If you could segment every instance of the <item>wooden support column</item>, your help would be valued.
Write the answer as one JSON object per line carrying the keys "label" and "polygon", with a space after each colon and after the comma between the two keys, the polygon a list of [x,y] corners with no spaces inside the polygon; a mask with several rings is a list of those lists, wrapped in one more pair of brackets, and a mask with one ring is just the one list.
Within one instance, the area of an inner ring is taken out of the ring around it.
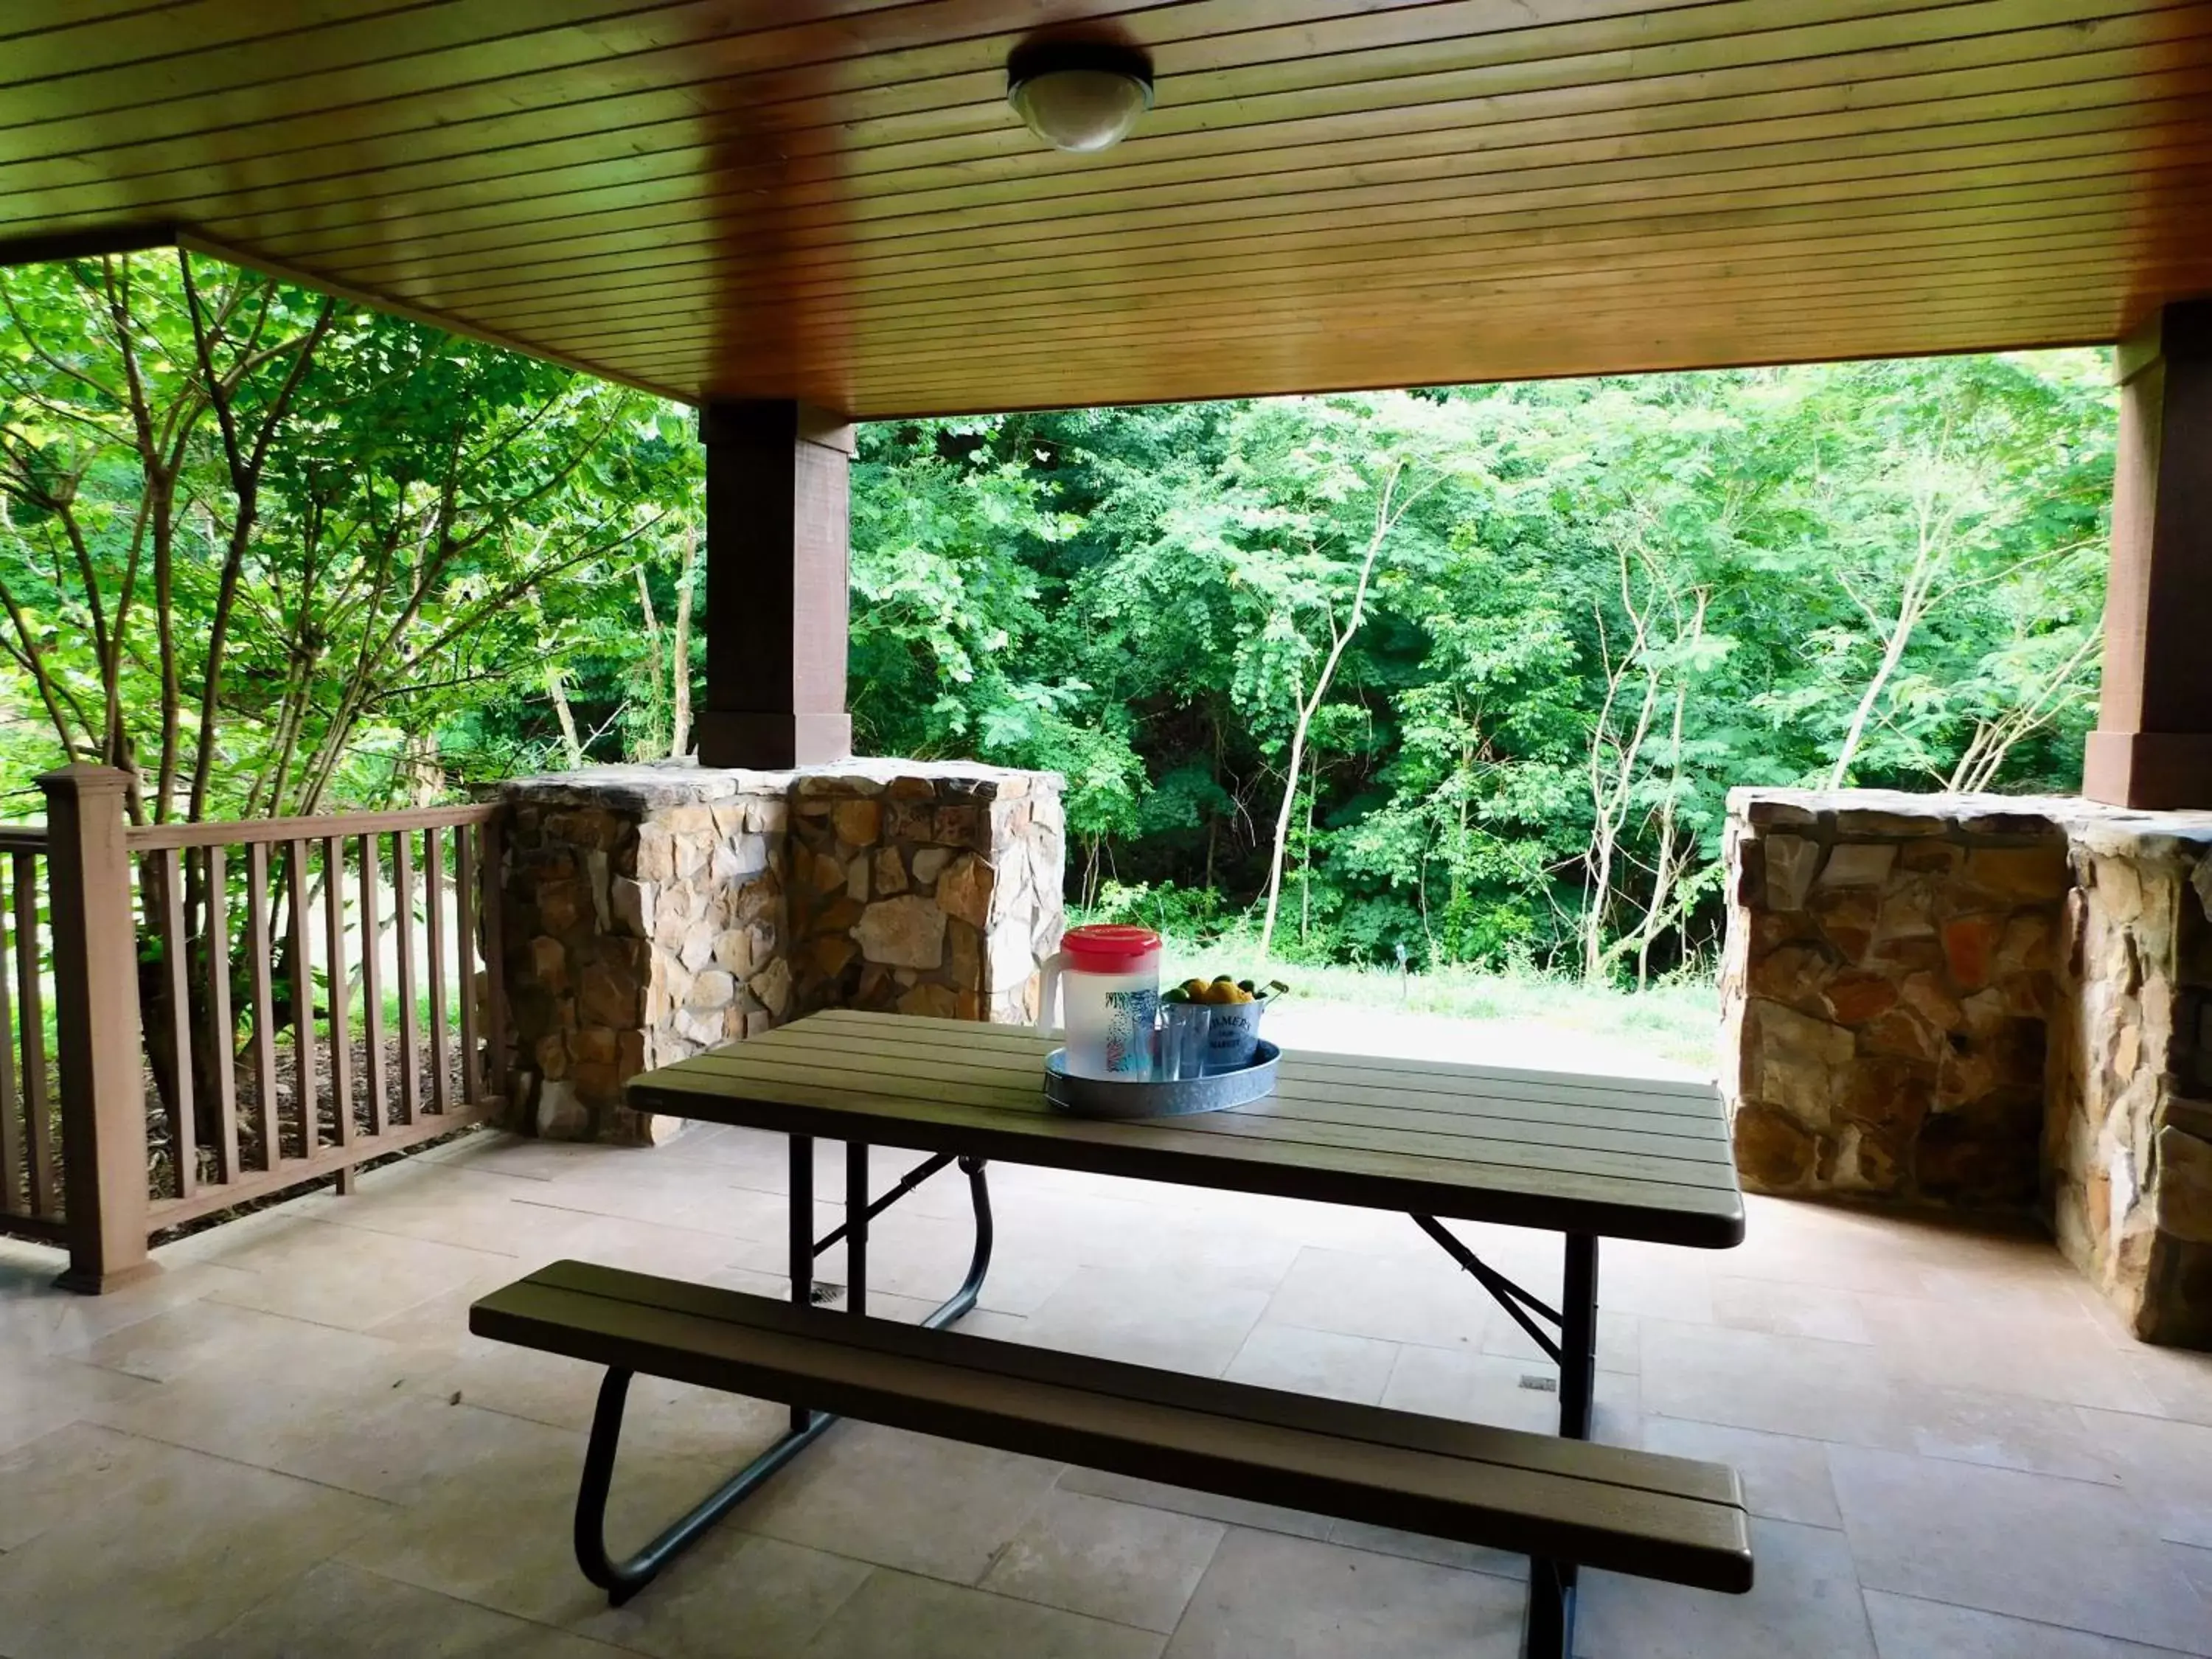
{"label": "wooden support column", "polygon": [[2212,300],[2168,306],[2146,331],[2120,345],[2117,364],[2121,389],[2101,699],[2098,728],[2088,736],[2083,793],[2099,801],[2144,809],[2212,808]]}
{"label": "wooden support column", "polygon": [[157,1270],[148,1255],[149,1171],[136,934],[124,802],[130,775],[120,770],[78,763],[37,779],[46,795],[52,971],[64,1170],[64,1206],[70,1265],[58,1281],[64,1287],[98,1294]]}
{"label": "wooden support column", "polygon": [[840,761],[851,754],[851,720],[846,711],[848,553],[848,466],[854,450],[854,429],[842,417],[790,401],[710,403],[701,412],[701,436],[706,447],[707,548],[707,696],[696,723],[702,765],[780,769]]}

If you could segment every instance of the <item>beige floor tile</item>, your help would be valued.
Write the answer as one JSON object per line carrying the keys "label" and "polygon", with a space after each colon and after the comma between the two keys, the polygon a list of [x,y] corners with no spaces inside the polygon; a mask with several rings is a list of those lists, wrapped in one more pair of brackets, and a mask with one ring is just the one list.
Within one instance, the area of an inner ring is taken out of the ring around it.
{"label": "beige floor tile", "polygon": [[1166,1634],[1173,1631],[1226,1529],[1221,1523],[1060,1490],[1048,1493],[981,1581],[984,1589]]}
{"label": "beige floor tile", "polygon": [[1715,1322],[1736,1328],[1840,1341],[1866,1343],[1873,1341],[1855,1292],[1723,1273],[1713,1276],[1711,1292]]}
{"label": "beige floor tile", "polygon": [[406,1388],[403,1377],[379,1390],[330,1389],[295,1383],[274,1383],[244,1393],[194,1379],[166,1387],[161,1395],[112,1418],[116,1425],[138,1434],[393,1503],[409,1504],[446,1479],[495,1455],[503,1443],[526,1426],[520,1419]]}
{"label": "beige floor tile", "polygon": [[2023,1395],[1923,1385],[1908,1390],[1905,1405],[1911,1431],[1911,1449],[1925,1455],[2107,1484],[2119,1480],[2118,1460],[2085,1428],[2077,1409]]}
{"label": "beige floor tile", "polygon": [[1022,1339],[1040,1346],[1109,1357],[1127,1362],[1216,1376],[1227,1368],[1269,1304],[1267,1291],[1224,1287],[1197,1273],[1144,1273],[1087,1267],[1078,1271],[1029,1315]]}
{"label": "beige floor tile", "polygon": [[843,1606],[805,1652],[805,1659],[1157,1659],[1163,1640],[1158,1635],[1047,1607],[898,1572],[878,1571]]}
{"label": "beige floor tile", "polygon": [[1379,1403],[1400,1350],[1391,1343],[1264,1322],[1254,1328],[1224,1374],[1230,1380],[1297,1393],[1365,1404]]}
{"label": "beige floor tile", "polygon": [[2201,1654],[2212,1653],[2212,1625],[2201,1596],[2160,1550],[2155,1530],[2130,1495],[2116,1487],[1839,1446],[1830,1450],[1832,1474],[1862,1583],[1864,1586]]}
{"label": "beige floor tile", "polygon": [[1736,1253],[1691,1249],[1630,1240],[1604,1240],[1599,1254],[1599,1298],[1601,1309],[1638,1317],[1710,1323],[1714,1318],[1712,1281],[1714,1275],[1733,1263]]}
{"label": "beige floor tile", "polygon": [[2164,1553],[2168,1562],[2195,1586],[2206,1601],[2208,1609],[2212,1609],[2212,1549],[2197,1548],[2179,1544],[2167,1543]]}
{"label": "beige floor tile", "polygon": [[1438,1252],[1436,1263],[1364,1256],[1336,1250],[1310,1249],[1300,1253],[1267,1307],[1269,1322],[1381,1340],[1480,1350],[1492,1312],[1486,1293]]}
{"label": "beige floor tile", "polygon": [[180,1651],[176,1659],[303,1659],[307,1656],[353,1659],[617,1659],[619,1650],[334,1562],[326,1562],[301,1575],[228,1625]]}
{"label": "beige floor tile", "polygon": [[143,1467],[115,1498],[53,1527],[0,1559],[0,1627],[9,1659],[85,1659],[161,1655],[228,1623],[278,1585],[326,1557],[392,1510],[369,1498],[173,1447]]}
{"label": "beige floor tile", "polygon": [[49,1529],[116,1500],[137,1481],[168,1465],[173,1448],[94,1423],[66,1423],[0,1457],[0,1553],[17,1549]]}
{"label": "beige floor tile", "polygon": [[1580,1659],[1780,1659],[1781,1655],[1822,1659],[1874,1659],[1872,1643],[1849,1550],[1841,1533],[1781,1522],[1754,1521],[1753,1542],[1757,1582],[1750,1594],[1737,1596],[1600,1572],[1585,1572],[1578,1600],[1576,1651]]}
{"label": "beige floor tile", "polygon": [[1059,1489],[1255,1529],[1320,1540],[1329,1537],[1333,1525],[1331,1518],[1249,1500],[1222,1496],[1073,1465],[1064,1471],[1058,1483]]}
{"label": "beige floor tile", "polygon": [[1224,1539],[1166,1652],[1172,1659],[1344,1659],[1355,1655],[1362,1659],[1504,1659],[1516,1652],[1524,1595],[1521,1586],[1504,1578],[1269,1533],[1237,1529]]}
{"label": "beige floor tile", "polygon": [[[1408,1346],[1401,1348],[1380,1403],[1391,1408],[1546,1434],[1557,1432],[1559,1410],[1557,1368],[1547,1362]],[[1595,1380],[1593,1437],[1609,1443],[1634,1445],[1640,1440],[1640,1385],[1635,1375],[1600,1370]]]}
{"label": "beige floor tile", "polygon": [[453,1245],[496,1255],[519,1255],[528,1252],[532,1237],[544,1224],[545,1210],[526,1201],[544,1193],[545,1182],[469,1166],[405,1159],[362,1174],[355,1194],[343,1196],[327,1191],[317,1194],[301,1206],[301,1212],[319,1221]]}
{"label": "beige floor tile", "polygon": [[76,1354],[83,1361],[161,1383],[200,1372],[232,1380],[242,1388],[294,1381],[334,1388],[353,1381],[390,1380],[378,1374],[405,1369],[404,1349],[387,1340],[325,1323],[278,1315],[212,1299],[202,1299],[161,1313],[102,1337]]}
{"label": "beige floor tile", "polygon": [[1880,1659],[2164,1659],[2173,1650],[2144,1646],[2099,1635],[1870,1589],[1864,1595]]}
{"label": "beige floor tile", "polygon": [[0,1348],[0,1454],[7,1453],[64,1425],[82,1420],[97,1420],[155,1392],[157,1386],[145,1380],[70,1359],[14,1356]]}
{"label": "beige floor tile", "polygon": [[1862,1307],[1878,1349],[1896,1374],[1912,1383],[2024,1395],[2061,1404],[2148,1413],[2156,1410],[2156,1400],[2124,1355],[2111,1347],[2085,1312],[2061,1316],[2020,1314],[1962,1306],[1956,1303],[1872,1296],[1862,1298]]}
{"label": "beige floor tile", "polygon": [[2133,1344],[2125,1350],[2130,1368],[2151,1395],[2155,1414],[2212,1427],[2212,1354]]}
{"label": "beige floor tile", "polygon": [[862,1563],[739,1531],[732,1520],[716,1528],[670,1565],[641,1594],[621,1608],[609,1607],[599,1597],[592,1610],[578,1617],[573,1629],[656,1659],[794,1659],[876,1570]]}
{"label": "beige floor tile", "polygon": [[228,1283],[211,1293],[215,1300],[360,1331],[499,1267],[503,1258],[482,1251],[307,1219],[295,1219],[290,1226],[262,1237],[225,1259],[225,1265],[246,1270],[250,1278]]}
{"label": "beige floor tile", "polygon": [[2212,1427],[2154,1418],[2081,1409],[2076,1414],[2091,1443],[2117,1463],[2121,1481],[2150,1514],[2164,1540],[2203,1549],[2212,1549]]}
{"label": "beige floor tile", "polygon": [[1727,1464],[1739,1473],[1751,1513],[1762,1517],[1832,1528],[1841,1527],[1824,1442],[1677,1419],[1647,1417],[1644,1427],[1644,1447],[1653,1452]]}
{"label": "beige floor tile", "polygon": [[535,1201],[559,1209],[617,1217],[751,1240],[781,1239],[787,1206],[779,1196],[736,1184],[726,1167],[679,1158],[665,1159],[641,1149],[612,1149],[612,1157],[573,1166],[545,1183]]}
{"label": "beige floor tile", "polygon": [[1643,1406],[1647,1417],[1679,1417],[1771,1432],[1873,1446],[1904,1446],[1910,1443],[1905,1392],[1893,1378],[1876,1349],[1867,1346],[1646,1319],[1643,1329]]}
{"label": "beige floor tile", "polygon": [[422,1161],[441,1163],[458,1168],[471,1168],[525,1179],[548,1181],[595,1161],[625,1154],[628,1150],[579,1143],[540,1139],[492,1130],[464,1134],[437,1143],[417,1156]]}
{"label": "beige floor tile", "polygon": [[[483,1456],[429,1486],[412,1504],[392,1510],[341,1553],[341,1559],[370,1571],[543,1624],[568,1626],[586,1620],[605,1607],[605,1598],[581,1577],[573,1554],[572,1522],[585,1437],[517,1419],[502,1419]],[[635,1549],[711,1490],[723,1472],[625,1445],[618,1460],[610,1505],[610,1544],[617,1553]]]}
{"label": "beige floor tile", "polygon": [[836,1426],[747,1502],[734,1518],[747,1530],[897,1569],[969,1584],[981,1578],[1001,1548],[1018,1533],[1058,1479],[1061,1465],[854,1421]]}
{"label": "beige floor tile", "polygon": [[[121,1290],[95,1297],[55,1291],[52,1280],[66,1260],[59,1252],[40,1250],[33,1259],[19,1255],[12,1262],[0,1262],[0,1352],[19,1358],[77,1354],[89,1344],[171,1310],[194,1303],[244,1276],[212,1263],[181,1260]],[[156,1261],[162,1261],[167,1252],[156,1252]]]}

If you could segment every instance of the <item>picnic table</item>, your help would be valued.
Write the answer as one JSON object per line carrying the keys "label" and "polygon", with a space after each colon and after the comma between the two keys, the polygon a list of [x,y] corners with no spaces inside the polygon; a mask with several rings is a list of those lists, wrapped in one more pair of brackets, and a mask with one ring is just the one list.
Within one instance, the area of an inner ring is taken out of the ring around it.
{"label": "picnic table", "polygon": [[[1586,1445],[1595,1383],[1600,1240],[1611,1237],[1722,1249],[1741,1241],[1745,1216],[1721,1103],[1711,1085],[1337,1054],[1285,1053],[1273,1094],[1232,1109],[1188,1117],[1107,1121],[1072,1117],[1048,1105],[1040,1087],[1050,1038],[1020,1028],[833,1010],[636,1077],[627,1093],[635,1109],[784,1133],[790,1147],[790,1304],[562,1263],[479,1304],[478,1329],[608,1364],[580,1501],[576,1545],[586,1572],[619,1601],[823,1431],[837,1404],[874,1419],[1317,1507],[1480,1541],[1526,1538],[1533,1561],[1528,1652],[1566,1651],[1578,1562],[1728,1589],[1749,1587],[1749,1553],[1740,1490],[1725,1468]],[[987,1166],[997,1161],[1407,1212],[1559,1364],[1559,1440],[1484,1430],[965,1337],[946,1328],[975,1304],[994,1248]],[[637,1555],[620,1563],[606,1556],[600,1531],[628,1376],[635,1368],[788,1400],[792,1431]],[[957,1163],[969,1185],[977,1240],[965,1282],[918,1330],[866,1318],[870,1221],[922,1182]],[[1562,1236],[1562,1296],[1555,1307],[1487,1264],[1449,1226],[1450,1221],[1501,1223]],[[846,1145],[845,1221],[820,1239],[812,1235],[817,1138]],[[839,1242],[846,1247],[845,1308],[836,1315],[811,1307],[814,1261]],[[908,1148],[925,1157],[885,1194],[871,1191],[871,1146]]]}

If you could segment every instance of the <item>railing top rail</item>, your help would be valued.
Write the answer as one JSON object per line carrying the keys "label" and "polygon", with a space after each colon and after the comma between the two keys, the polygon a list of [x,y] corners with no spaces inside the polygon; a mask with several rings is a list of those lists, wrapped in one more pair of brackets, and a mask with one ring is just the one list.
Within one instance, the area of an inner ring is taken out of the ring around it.
{"label": "railing top rail", "polygon": [[487,802],[444,807],[293,817],[137,826],[127,830],[127,845],[134,851],[266,843],[441,828],[489,822],[500,813],[499,804]]}
{"label": "railing top rail", "polygon": [[12,852],[25,851],[44,853],[48,847],[47,834],[44,826],[0,826],[0,852]]}

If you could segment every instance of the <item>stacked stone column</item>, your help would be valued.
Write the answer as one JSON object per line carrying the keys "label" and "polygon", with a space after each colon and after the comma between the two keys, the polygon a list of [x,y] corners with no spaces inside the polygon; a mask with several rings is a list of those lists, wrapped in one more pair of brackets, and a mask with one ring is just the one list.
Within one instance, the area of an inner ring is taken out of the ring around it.
{"label": "stacked stone column", "polygon": [[1064,839],[1056,776],[955,763],[856,762],[801,772],[747,772],[678,765],[599,768],[510,783],[501,941],[517,1069],[511,1092],[522,1123],[549,1137],[650,1143],[676,1127],[628,1110],[621,1088],[634,1074],[825,1007],[861,1007],[960,1018],[1025,1021],[1034,1014],[1037,965],[1059,943]]}
{"label": "stacked stone column", "polygon": [[1723,1069],[1741,1173],[1754,1190],[2036,1215],[2146,1339],[2212,1346],[2212,813],[2141,813],[2080,800],[1853,792],[1741,791],[1730,799],[1730,933],[1722,983],[1728,1044]]}

